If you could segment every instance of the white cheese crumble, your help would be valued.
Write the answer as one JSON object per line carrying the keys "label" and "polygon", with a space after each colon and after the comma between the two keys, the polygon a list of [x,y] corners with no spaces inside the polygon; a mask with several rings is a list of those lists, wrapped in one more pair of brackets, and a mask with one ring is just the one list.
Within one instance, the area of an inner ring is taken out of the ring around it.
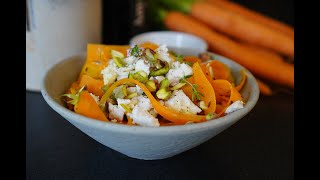
{"label": "white cheese crumble", "polygon": [[173,109],[182,113],[195,114],[196,114],[202,111],[202,110],[191,101],[188,96],[184,95],[186,94],[181,90],[175,90],[167,101],[165,101],[165,106],[169,108]]}
{"label": "white cheese crumble", "polygon": [[103,76],[104,85],[107,85],[108,86],[115,82],[115,81],[117,77],[117,71],[115,66],[112,59],[111,61],[110,59],[109,65],[101,71],[101,73]]}
{"label": "white cheese crumble", "polygon": [[157,114],[152,105],[150,101],[147,97],[141,95],[133,98],[132,97],[132,101],[137,104],[133,107],[132,113],[128,113],[128,117],[129,116],[133,119],[133,123],[138,124],[142,126],[145,126],[156,127],[160,126],[158,119],[156,118]]}
{"label": "white cheese crumble", "polygon": [[135,64],[137,60],[138,59],[134,56],[130,56],[128,53],[128,57],[124,58],[124,62],[129,65]]}
{"label": "white cheese crumble", "polygon": [[179,83],[180,79],[184,77],[185,76],[194,74],[193,73],[192,68],[188,65],[184,63],[181,64],[180,62],[176,61],[173,64],[172,68],[170,69],[166,75],[166,76],[168,79],[171,86],[173,86]]}
{"label": "white cheese crumble", "polygon": [[148,74],[149,76],[150,72],[150,63],[145,63],[143,59],[142,61],[141,59],[137,61],[135,65],[135,72],[137,72],[141,70]]}
{"label": "white cheese crumble", "polygon": [[108,103],[109,118],[112,119],[116,119],[122,121],[123,119],[124,114],[124,110],[117,105],[114,105],[110,103]]}
{"label": "white cheese crumble", "polygon": [[160,125],[160,124],[157,118],[156,118],[146,110],[141,108],[139,107],[141,106],[137,106],[133,109],[132,113],[128,114],[133,120],[133,123],[138,124],[142,126],[157,127],[161,126]]}
{"label": "white cheese crumble", "polygon": [[134,67],[130,65],[131,66],[121,67],[116,69],[117,76],[117,80],[124,79],[124,78],[128,78],[129,73],[134,69]]}
{"label": "white cheese crumble", "polygon": [[156,50],[155,48],[155,51],[158,55],[160,60],[165,61],[169,64],[169,66],[170,68],[172,64],[172,60],[169,55],[167,46],[165,44],[161,44]]}
{"label": "white cheese crumble", "polygon": [[236,101],[233,103],[226,109],[225,114],[228,114],[241,109],[244,107],[244,102],[240,100]]}

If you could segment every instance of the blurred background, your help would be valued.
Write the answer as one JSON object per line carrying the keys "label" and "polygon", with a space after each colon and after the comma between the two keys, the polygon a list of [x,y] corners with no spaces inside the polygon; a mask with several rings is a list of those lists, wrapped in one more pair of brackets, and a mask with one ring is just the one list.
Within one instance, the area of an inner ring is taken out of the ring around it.
{"label": "blurred background", "polygon": [[[163,24],[158,16],[155,15],[157,10],[158,12],[163,8],[170,9],[160,3],[168,0],[108,0],[106,1],[102,1],[104,11],[103,12],[103,43],[110,44],[124,44],[128,43],[130,38],[136,34],[148,31],[163,30],[167,29]],[[288,24],[294,26],[294,0],[258,0],[231,0],[234,2],[258,12]],[[179,2],[187,2],[191,0],[183,0]]]}

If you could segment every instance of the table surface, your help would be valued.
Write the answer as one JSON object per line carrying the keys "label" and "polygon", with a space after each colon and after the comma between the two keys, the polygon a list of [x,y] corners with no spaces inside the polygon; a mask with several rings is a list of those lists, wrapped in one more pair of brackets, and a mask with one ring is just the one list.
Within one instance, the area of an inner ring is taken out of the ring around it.
{"label": "table surface", "polygon": [[40,93],[26,91],[26,166],[28,179],[71,179],[109,179],[113,177],[124,179],[130,178],[140,179],[149,178],[153,179],[161,177],[168,178],[176,177],[180,179],[195,177],[255,179],[261,177],[266,178],[293,179],[294,165],[294,120],[293,95],[285,93],[279,93],[271,97],[261,96],[255,108],[243,119],[208,141],[190,150],[168,159],[152,161],[137,160],[121,154],[95,141],[68,122],[48,106]]}

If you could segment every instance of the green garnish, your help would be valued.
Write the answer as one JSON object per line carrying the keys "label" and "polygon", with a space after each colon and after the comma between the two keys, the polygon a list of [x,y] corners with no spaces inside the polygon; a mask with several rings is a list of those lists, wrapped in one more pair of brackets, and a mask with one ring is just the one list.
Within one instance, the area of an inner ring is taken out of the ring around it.
{"label": "green garnish", "polygon": [[160,76],[166,74],[169,70],[169,64],[166,62],[164,61],[162,62],[165,66],[160,69],[155,70],[151,70],[150,75],[151,76]]}
{"label": "green garnish", "polygon": [[139,82],[146,83],[148,81],[148,77],[147,73],[142,70],[139,71],[133,74],[133,78],[139,81]]}
{"label": "green garnish", "polygon": [[181,63],[183,63],[184,62],[183,55],[177,55],[176,58],[176,60],[180,62]]}
{"label": "green garnish", "polygon": [[175,90],[179,89],[185,85],[187,84],[185,83],[179,82],[181,83],[179,83],[169,89],[171,90]]}
{"label": "green garnish", "polygon": [[118,57],[122,59],[123,57],[124,59],[124,56],[121,52],[113,50],[111,50],[111,56],[114,57]]}
{"label": "green garnish", "polygon": [[211,120],[215,118],[216,116],[216,114],[214,113],[208,113],[206,116],[206,120]]}
{"label": "green garnish", "polygon": [[77,104],[79,100],[79,96],[81,92],[84,88],[86,86],[84,86],[75,94],[64,94],[61,96],[65,96],[72,99],[68,101],[66,102],[73,105],[76,105]]}
{"label": "green garnish", "polygon": [[132,98],[137,96],[138,95],[136,92],[132,93],[125,97],[128,99],[132,99]]}
{"label": "green garnish", "polygon": [[115,57],[113,58],[115,63],[116,63],[117,67],[124,67],[125,65],[124,61],[120,58],[119,57]]}
{"label": "green garnish", "polygon": [[123,86],[118,86],[114,91],[113,93],[115,98],[117,99],[119,98],[123,98],[127,96],[127,89],[126,85],[121,85]]}
{"label": "green garnish", "polygon": [[156,64],[156,60],[154,54],[156,53],[154,51],[148,48],[145,50],[145,56],[148,61],[154,64],[155,62]]}
{"label": "green garnish", "polygon": [[140,51],[138,46],[136,45],[132,48],[131,49],[130,55],[132,56],[139,57],[140,55]]}
{"label": "green garnish", "polygon": [[181,82],[189,84],[192,88],[192,93],[193,91],[192,96],[192,101],[194,101],[194,97],[196,97],[197,100],[201,100],[200,96],[204,97],[204,95],[200,92],[197,91],[198,84],[197,86],[197,84],[193,84],[188,81],[187,78],[189,78],[193,76],[191,75],[186,75],[188,76],[184,76],[180,81]]}
{"label": "green garnish", "polygon": [[104,93],[106,92],[108,88],[107,85],[103,85],[102,89]]}
{"label": "green garnish", "polygon": [[148,80],[150,81],[147,81],[145,85],[146,85],[146,86],[150,92],[155,92],[156,90],[156,86],[154,81],[152,80]]}
{"label": "green garnish", "polygon": [[167,78],[163,79],[160,83],[160,85],[159,89],[163,89],[168,90],[169,84],[169,80]]}
{"label": "green garnish", "polygon": [[123,67],[125,66],[125,62],[123,61],[124,55],[120,52],[113,50],[111,50],[111,55],[114,60],[115,64],[116,62],[117,67]]}
{"label": "green garnish", "polygon": [[166,100],[171,96],[171,92],[166,90],[166,89],[163,88],[163,89],[158,90],[156,94],[156,95],[159,99]]}
{"label": "green garnish", "polygon": [[126,111],[124,112],[130,113],[133,111],[125,104],[120,104],[120,106]]}

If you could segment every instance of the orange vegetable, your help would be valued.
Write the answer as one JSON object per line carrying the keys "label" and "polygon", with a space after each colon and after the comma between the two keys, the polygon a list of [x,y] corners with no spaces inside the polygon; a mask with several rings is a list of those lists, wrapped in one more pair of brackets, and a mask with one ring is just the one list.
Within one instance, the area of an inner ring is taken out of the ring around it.
{"label": "orange vegetable", "polygon": [[[66,94],[73,94],[75,95],[81,87],[79,87],[79,83],[80,82],[76,81],[75,82],[74,81],[66,92]],[[67,105],[68,109],[72,110],[74,109],[74,105],[73,105],[69,103],[67,103]],[[72,100],[68,97],[65,97],[65,101],[68,102],[66,101]]]}
{"label": "orange vegetable", "polygon": [[79,79],[84,74],[86,74],[90,76],[95,79],[102,79],[101,70],[102,70],[107,66],[109,61],[111,58],[111,50],[115,50],[120,52],[124,54],[125,57],[127,53],[127,49],[131,47],[127,45],[112,45],[92,44],[88,44],[87,47],[87,57],[84,65],[80,73]]}
{"label": "orange vegetable", "polygon": [[270,87],[266,84],[260,80],[258,79],[256,79],[257,82],[259,87],[260,93],[267,96],[271,96],[273,93]]}
{"label": "orange vegetable", "polygon": [[[190,85],[186,85],[181,88],[185,94],[190,98],[188,99],[192,99],[192,93],[193,95],[192,87]],[[187,81],[191,83],[191,84],[195,84],[194,77],[195,76],[190,76],[192,77],[187,78]]]}
{"label": "orange vegetable", "polygon": [[146,94],[154,108],[161,116],[170,121],[176,124],[184,124],[190,121],[193,122],[202,122],[206,120],[205,116],[203,115],[199,115],[187,114],[181,113],[172,109],[170,109],[158,102],[158,100],[154,98],[150,91],[148,90],[146,86],[138,81],[133,79],[126,78],[118,81],[113,84],[102,97],[100,101],[101,104],[105,104],[107,100],[110,96],[115,88],[123,84],[128,83],[133,83],[139,86],[145,94]]}
{"label": "orange vegetable", "polygon": [[242,77],[240,83],[234,88],[238,91],[240,91],[244,85],[246,81],[246,79],[247,77],[244,69],[243,68],[240,72]]}
{"label": "orange vegetable", "polygon": [[217,105],[219,102],[219,107],[216,112],[218,115],[219,116],[223,116],[226,109],[230,104],[238,100],[242,100],[242,96],[241,95],[232,85],[229,81],[222,79],[218,79],[220,80],[214,80],[212,84],[212,86],[215,90],[217,99]]}
{"label": "orange vegetable", "polygon": [[148,48],[154,50],[158,48],[159,46],[156,44],[152,42],[146,42],[142,43],[138,45],[139,47]]}
{"label": "orange vegetable", "polygon": [[80,92],[78,103],[74,106],[74,111],[79,114],[92,118],[104,121],[108,121],[107,117],[105,115],[96,102],[90,94],[89,92],[84,90]]}
{"label": "orange vegetable", "polygon": [[126,124],[131,125],[133,124],[133,119],[128,116],[126,116],[128,120],[128,123]]}
{"label": "orange vegetable", "polygon": [[[244,48],[245,48],[249,51],[259,54],[270,61],[274,61],[278,63],[285,63],[285,61],[283,57],[279,54],[272,50],[261,47],[259,47],[255,45],[247,43],[240,43],[240,45]],[[292,58],[291,60],[293,60]]]}
{"label": "orange vegetable", "polygon": [[201,64],[202,61],[197,57],[195,56],[185,56],[183,59],[188,62],[195,63],[197,62]]}
{"label": "orange vegetable", "polygon": [[286,24],[275,19],[269,17],[256,11],[250,9],[235,2],[229,1],[209,0],[209,2],[215,4],[215,5],[232,12],[249,19],[253,20],[278,31],[288,35],[289,37],[294,38],[294,28]]}
{"label": "orange vegetable", "polygon": [[[245,18],[227,10],[210,3],[201,1],[193,4],[191,10],[191,15],[201,21],[207,24],[211,27],[219,31],[232,37],[248,43],[254,44],[260,46],[270,49],[292,58],[294,57],[294,39],[288,36],[269,27],[263,25],[255,21]],[[194,26],[189,26],[189,28],[192,27],[194,28]]]}
{"label": "orange vegetable", "polygon": [[102,88],[103,88],[104,84],[102,80],[99,80],[95,79],[88,75],[84,74],[81,77],[79,85],[81,87],[86,86],[87,90],[95,95],[99,96],[100,98],[104,93],[104,92]]}
{"label": "orange vegetable", "polygon": [[294,67],[292,64],[284,63],[278,63],[273,61],[269,61],[269,58],[264,57],[259,54],[242,47],[240,44],[232,40],[226,36],[216,32],[210,28],[206,25],[191,17],[178,12],[168,12],[165,18],[165,24],[170,30],[181,31],[193,34],[198,36],[204,39],[208,42],[210,51],[211,49],[222,55],[234,60],[248,69],[254,74],[272,82],[292,88],[294,87]]}
{"label": "orange vegetable", "polygon": [[193,72],[194,80],[197,85],[197,91],[205,95],[203,96],[205,97],[201,97],[201,101],[202,99],[204,101],[206,106],[208,106],[208,109],[204,110],[204,113],[207,114],[211,112],[215,112],[216,107],[216,103],[215,92],[209,81],[207,79],[201,68],[199,63],[197,62],[193,64]]}

